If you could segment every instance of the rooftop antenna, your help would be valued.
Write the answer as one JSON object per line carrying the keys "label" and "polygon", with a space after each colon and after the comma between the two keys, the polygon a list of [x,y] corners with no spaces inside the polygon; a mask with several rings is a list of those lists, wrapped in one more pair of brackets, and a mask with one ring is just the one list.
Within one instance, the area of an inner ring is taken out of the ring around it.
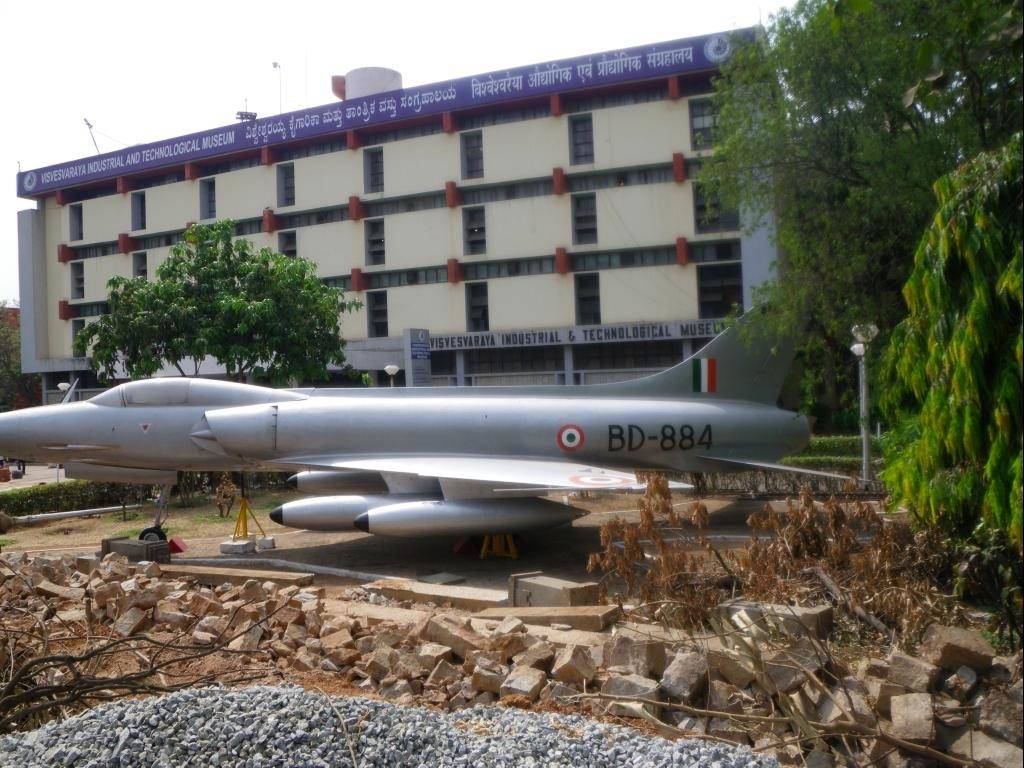
{"label": "rooftop antenna", "polygon": [[88,119],[83,117],[83,121],[88,129],[97,154],[101,153],[93,131],[93,125]]}

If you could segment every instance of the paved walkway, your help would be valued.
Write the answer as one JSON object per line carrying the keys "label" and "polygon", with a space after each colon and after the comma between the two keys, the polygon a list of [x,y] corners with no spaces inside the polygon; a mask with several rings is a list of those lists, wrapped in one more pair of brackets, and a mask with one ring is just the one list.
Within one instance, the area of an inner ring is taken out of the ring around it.
{"label": "paved walkway", "polygon": [[65,480],[63,469],[59,470],[55,467],[42,464],[26,464],[26,474],[21,478],[0,484],[0,492],[20,488],[61,481]]}

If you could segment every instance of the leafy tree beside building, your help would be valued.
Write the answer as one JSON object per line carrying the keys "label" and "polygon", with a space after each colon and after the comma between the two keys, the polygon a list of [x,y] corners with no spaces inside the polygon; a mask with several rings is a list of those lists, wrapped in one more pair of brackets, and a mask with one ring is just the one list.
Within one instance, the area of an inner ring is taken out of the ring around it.
{"label": "leafy tree beside building", "polygon": [[250,240],[235,238],[232,221],[190,227],[165,261],[157,269],[155,279],[116,277],[109,282],[109,313],[84,328],[75,341],[75,354],[91,356],[93,367],[102,378],[115,378],[122,370],[130,379],[151,376],[167,364],[183,375],[199,375],[204,359],[212,357],[224,365],[229,379],[240,380],[251,378],[276,384],[327,379],[327,365],[345,365],[344,342],[340,328],[340,316],[361,306],[355,301],[346,301],[340,289],[327,285],[317,277],[315,264],[309,260],[285,256],[268,248],[256,250]]}

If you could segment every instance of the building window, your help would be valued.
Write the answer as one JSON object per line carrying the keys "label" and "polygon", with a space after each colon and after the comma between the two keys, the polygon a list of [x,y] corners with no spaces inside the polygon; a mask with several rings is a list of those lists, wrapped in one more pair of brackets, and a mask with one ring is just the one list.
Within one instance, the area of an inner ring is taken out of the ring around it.
{"label": "building window", "polygon": [[592,116],[588,114],[572,116],[569,121],[570,155],[572,165],[594,163],[594,150]]}
{"label": "building window", "polygon": [[364,162],[364,189],[366,193],[381,192],[384,190],[384,167],[383,148],[378,147],[364,150],[363,158]]}
{"label": "building window", "polygon": [[146,193],[143,191],[132,192],[131,199],[131,227],[133,231],[142,230],[147,229],[146,218]]}
{"label": "building window", "polygon": [[595,272],[585,274],[576,274],[575,279],[576,305],[576,324],[581,325],[594,325],[601,324],[599,281],[599,275]]}
{"label": "building window", "polygon": [[388,337],[387,291],[371,291],[366,293],[368,324],[368,336],[373,338]]}
{"label": "building window", "polygon": [[277,167],[277,206],[282,207],[291,206],[295,204],[295,184],[294,165],[290,163],[285,164],[279,164]]}
{"label": "building window", "polygon": [[739,212],[734,209],[723,209],[716,198],[707,192],[703,185],[696,180],[693,185],[695,224],[697,233],[710,233],[724,231],[734,231],[740,229]]}
{"label": "building window", "polygon": [[71,299],[80,299],[84,298],[85,292],[84,267],[84,262],[77,261],[70,264],[70,278],[71,282],[70,289],[70,295]]}
{"label": "building window", "polygon": [[489,330],[488,293],[488,284],[484,282],[466,283],[467,332],[483,332]]}
{"label": "building window", "polygon": [[216,219],[216,178],[208,178],[200,180],[200,208],[199,215],[200,219]]}
{"label": "building window", "polygon": [[80,203],[69,205],[69,240],[72,241],[82,240],[84,236],[83,219],[83,209]]}
{"label": "building window", "polygon": [[739,241],[727,241],[723,242],[713,242],[691,243],[690,248],[691,261],[698,263],[737,261],[741,260],[741,245]]}
{"label": "building window", "polygon": [[482,131],[461,133],[461,151],[462,179],[482,178],[484,174],[484,164],[482,144]]}
{"label": "building window", "polygon": [[670,341],[647,341],[641,344],[627,343],[606,343],[577,345],[573,349],[573,365],[576,370],[587,370],[616,369],[620,370],[639,369],[666,368],[681,362],[683,358],[683,343],[680,339]]}
{"label": "building window", "polygon": [[73,344],[78,335],[85,329],[85,320],[81,318],[76,318],[71,320],[71,339]]}
{"label": "building window", "polygon": [[597,229],[596,196],[592,194],[572,195],[573,244],[592,244],[597,242]]}
{"label": "building window", "polygon": [[365,264],[369,266],[381,265],[385,263],[385,229],[384,218],[379,219],[368,219],[364,221],[365,251]]}
{"label": "building window", "polygon": [[148,261],[146,252],[138,252],[132,254],[132,277],[137,278],[148,279]]}
{"label": "building window", "polygon": [[698,285],[699,311],[701,319],[712,319],[725,317],[735,308],[742,312],[743,305],[742,268],[740,262],[731,264],[706,264],[698,267]]}
{"label": "building window", "polygon": [[278,251],[285,256],[293,258],[297,257],[297,235],[295,231],[278,232]]}
{"label": "building window", "polygon": [[486,242],[485,209],[481,207],[463,208],[464,246],[464,254],[469,255],[477,255],[486,253]]}
{"label": "building window", "polygon": [[691,99],[689,103],[691,128],[691,139],[692,147],[696,150],[710,148],[714,142],[714,130],[717,120],[717,112],[714,107],[713,102],[709,99]]}

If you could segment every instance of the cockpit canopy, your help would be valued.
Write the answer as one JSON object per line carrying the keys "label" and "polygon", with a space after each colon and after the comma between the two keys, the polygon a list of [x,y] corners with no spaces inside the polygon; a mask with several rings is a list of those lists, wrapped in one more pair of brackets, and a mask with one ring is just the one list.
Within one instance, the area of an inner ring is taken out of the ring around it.
{"label": "cockpit canopy", "polygon": [[186,406],[231,406],[306,399],[306,395],[291,391],[273,389],[241,383],[207,379],[175,377],[171,378],[156,378],[129,382],[115,387],[90,399],[93,404],[114,407]]}

